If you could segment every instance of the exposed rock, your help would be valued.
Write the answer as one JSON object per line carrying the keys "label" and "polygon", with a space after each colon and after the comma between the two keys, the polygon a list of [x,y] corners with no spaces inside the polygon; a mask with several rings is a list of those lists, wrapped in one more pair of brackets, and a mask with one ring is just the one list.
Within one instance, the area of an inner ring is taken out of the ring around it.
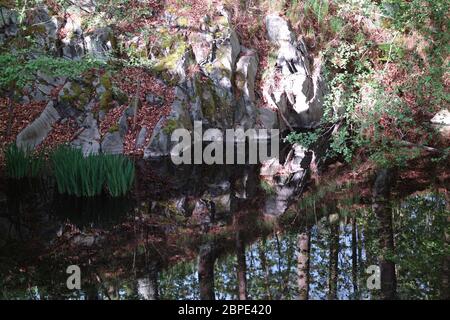
{"label": "exposed rock", "polygon": [[290,29],[288,23],[281,17],[274,15],[270,15],[266,17],[266,27],[270,41],[274,44],[278,46],[276,69],[272,70],[269,79],[264,87],[263,93],[265,98],[273,108],[277,108],[281,112],[288,123],[280,122],[281,129],[290,128],[313,128],[319,124],[323,111],[322,111],[324,88],[323,80],[321,74],[321,62],[317,61],[313,72],[311,72],[311,63],[306,49],[306,45],[301,41],[296,41],[294,35]]}
{"label": "exposed rock", "polygon": [[143,126],[139,132],[138,136],[136,140],[136,148],[142,148],[144,146],[146,137],[147,135],[147,128]]}
{"label": "exposed rock", "polygon": [[100,150],[100,135],[96,119],[93,117],[92,113],[88,113],[88,114],[82,125],[83,130],[78,136],[72,143],[73,146],[81,148],[84,156],[91,154],[98,154]]}
{"label": "exposed rock", "polygon": [[84,35],[85,47],[86,53],[87,53],[99,59],[106,59],[113,48],[114,34],[111,28],[105,27],[106,28],[101,28],[93,30],[93,31],[88,33]]}
{"label": "exposed rock", "polygon": [[150,140],[144,151],[144,158],[150,158],[166,156],[170,154],[171,149],[174,144],[171,140],[171,135],[174,130],[180,128],[184,128],[191,131],[193,127],[191,119],[187,110],[187,98],[180,90],[176,90],[176,94],[178,97],[172,104],[171,109],[171,113],[166,117],[161,118],[153,130]]}
{"label": "exposed rock", "polygon": [[77,117],[85,110],[85,106],[90,103],[90,98],[93,88],[89,86],[83,81],[67,81],[59,92],[57,99],[57,105],[55,106],[62,117]]}
{"label": "exposed rock", "polygon": [[268,15],[265,20],[268,37],[270,41],[276,44],[280,45],[285,42],[293,42],[295,39],[290,29],[288,23],[284,19],[277,15]]}
{"label": "exposed rock", "polygon": [[64,26],[65,36],[61,40],[61,48],[62,56],[69,59],[80,60],[85,53],[85,45],[83,37],[82,22],[82,13],[80,8],[75,5],[71,5],[66,10],[66,22]]}
{"label": "exposed rock", "polygon": [[164,101],[163,97],[158,96],[151,93],[147,93],[149,94],[146,94],[146,102],[150,104],[150,105],[157,106],[162,106],[164,102]]}
{"label": "exposed rock", "polygon": [[26,95],[22,99],[28,99],[28,101],[32,100],[33,101],[49,101],[53,99],[51,95],[54,89],[63,84],[67,81],[65,77],[56,77],[50,76],[46,74],[41,71],[37,71],[35,82],[26,86],[23,91]]}
{"label": "exposed rock", "polygon": [[430,120],[430,121],[435,129],[439,131],[440,135],[446,139],[446,140],[450,141],[450,112],[448,109],[444,109],[440,111]]}
{"label": "exposed rock", "polygon": [[448,109],[444,109],[435,114],[435,116],[429,121],[434,124],[450,126],[450,112]]}
{"label": "exposed rock", "polygon": [[73,5],[77,7],[81,10],[85,12],[90,14],[95,12],[96,8],[96,4],[97,5],[95,0],[78,0],[76,1],[70,1],[74,4]]}
{"label": "exposed rock", "polygon": [[23,149],[33,149],[43,141],[52,129],[52,125],[61,118],[57,110],[53,107],[53,102],[49,102],[44,110],[41,115],[25,128],[17,137],[16,142],[17,146]]}
{"label": "exposed rock", "polygon": [[31,19],[28,23],[30,27],[35,29],[33,32],[34,40],[38,46],[47,50],[51,52],[56,53],[57,49],[56,43],[58,38],[57,33],[60,25],[58,20],[56,16],[51,16],[47,7],[42,5],[40,5],[33,10],[30,14]]}
{"label": "exposed rock", "polygon": [[[14,10],[11,10],[7,8],[1,7],[0,10],[0,34],[2,37],[0,37],[0,43],[4,43],[3,42],[7,37],[12,37],[17,35],[18,31],[18,12]],[[3,37],[3,41],[2,40]]]}
{"label": "exposed rock", "polygon": [[269,108],[259,108],[258,111],[257,119],[257,124],[263,128],[268,129],[277,129],[279,126],[277,111],[273,110]]}
{"label": "exposed rock", "polygon": [[202,73],[209,78],[203,79],[196,77],[188,84],[189,94],[192,102],[191,109],[191,114],[194,120],[199,120],[200,117],[206,127],[223,128],[231,128],[233,124],[233,111],[236,104],[236,98],[233,92],[233,79],[236,69],[236,62],[241,49],[237,35],[231,26],[227,16],[221,16],[210,23],[217,26],[216,30],[192,33],[189,38],[196,63],[201,67]]}
{"label": "exposed rock", "polygon": [[119,132],[122,138],[124,138],[128,130],[127,112],[123,112],[125,113],[119,118],[118,122]]}
{"label": "exposed rock", "polygon": [[242,47],[242,53],[237,63],[235,80],[236,86],[240,91],[240,95],[235,113],[234,119],[235,125],[238,124],[245,129],[253,127],[256,121],[255,94],[255,81],[258,65],[258,60],[256,52]]}
{"label": "exposed rock", "polygon": [[103,153],[108,154],[122,154],[124,146],[123,145],[123,139],[118,131],[114,131],[116,132],[110,132],[106,133],[102,141],[101,145],[101,149]]}

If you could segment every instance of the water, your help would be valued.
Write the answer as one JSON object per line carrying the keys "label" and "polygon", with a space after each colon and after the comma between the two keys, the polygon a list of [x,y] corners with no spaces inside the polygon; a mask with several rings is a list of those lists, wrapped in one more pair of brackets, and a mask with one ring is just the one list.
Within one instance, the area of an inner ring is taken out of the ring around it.
{"label": "water", "polygon": [[[0,197],[0,298],[7,299],[197,299],[208,297],[219,299],[236,299],[243,295],[250,299],[299,299],[299,270],[307,273],[309,287],[307,291],[309,299],[379,299],[381,290],[370,287],[370,273],[365,272],[371,266],[378,266],[382,250],[379,244],[377,218],[367,206],[345,211],[352,201],[332,206],[322,199],[306,207],[305,201],[293,206],[282,218],[264,214],[272,196],[271,191],[259,179],[257,166],[174,166],[167,162],[138,162],[136,188],[128,198],[112,199],[106,196],[92,199],[79,199],[58,195],[52,181],[3,182]],[[448,215],[445,199],[441,194],[429,191],[394,203],[393,210],[395,252],[393,258],[396,267],[397,289],[399,298],[435,299],[443,295],[442,283],[445,275],[445,259],[449,253],[444,236]],[[78,265],[81,270],[81,290],[69,290],[66,285],[68,265]],[[309,238],[309,253],[298,250]],[[298,264],[309,257],[309,269]]]}

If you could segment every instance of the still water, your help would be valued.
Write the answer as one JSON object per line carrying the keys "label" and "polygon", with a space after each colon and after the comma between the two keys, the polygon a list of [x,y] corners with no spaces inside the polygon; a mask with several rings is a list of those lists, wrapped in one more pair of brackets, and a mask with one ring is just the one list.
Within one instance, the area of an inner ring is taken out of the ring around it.
{"label": "still water", "polygon": [[[377,268],[381,251],[379,245],[378,222],[369,205],[354,205],[352,198],[344,204],[331,205],[322,198],[299,199],[283,216],[266,215],[265,210],[273,197],[272,190],[260,180],[257,166],[174,166],[166,162],[151,163],[142,162],[137,165],[137,177],[133,193],[128,198],[112,199],[106,196],[93,199],[80,199],[58,195],[52,180],[14,182],[2,180],[0,192],[0,299],[199,299],[203,298],[236,299],[245,297],[249,299],[378,299],[381,295],[369,266]],[[396,266],[396,285],[399,298],[435,299],[441,297],[448,269],[445,262],[450,252],[444,238],[449,214],[444,195],[430,190],[392,203],[395,252],[389,253]],[[81,270],[81,289],[67,289],[67,268],[76,264]]]}

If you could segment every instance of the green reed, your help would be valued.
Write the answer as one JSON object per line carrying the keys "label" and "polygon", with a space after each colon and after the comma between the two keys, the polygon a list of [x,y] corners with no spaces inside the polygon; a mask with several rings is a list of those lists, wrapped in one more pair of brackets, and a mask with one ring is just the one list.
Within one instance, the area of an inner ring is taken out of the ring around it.
{"label": "green reed", "polygon": [[72,148],[67,146],[63,146],[55,150],[52,155],[53,169],[59,193],[64,193],[81,197],[91,197],[101,194],[104,188],[107,188],[112,197],[124,196],[131,188],[134,178],[135,171],[133,162],[121,155],[114,156],[110,155],[89,155],[84,157],[81,150]]}
{"label": "green reed", "polygon": [[115,197],[124,196],[131,188],[134,180],[135,172],[135,168],[133,162],[126,158],[122,156],[116,155],[109,155],[105,156],[106,172],[106,178],[108,190],[111,196]]}
{"label": "green reed", "polygon": [[20,149],[16,144],[12,144],[7,147],[5,151],[6,173],[8,177],[15,179],[21,179],[27,177],[35,178],[40,174],[44,165],[44,158],[41,153],[35,154],[28,150]]}

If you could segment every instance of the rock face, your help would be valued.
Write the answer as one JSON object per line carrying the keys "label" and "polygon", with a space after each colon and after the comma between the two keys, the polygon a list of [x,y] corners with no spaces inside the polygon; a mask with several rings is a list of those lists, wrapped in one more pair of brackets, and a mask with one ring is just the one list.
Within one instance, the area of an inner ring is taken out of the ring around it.
{"label": "rock face", "polygon": [[[248,48],[241,45],[229,14],[223,7],[217,8],[209,16],[205,16],[198,28],[182,28],[181,19],[174,12],[166,13],[160,26],[154,27],[159,37],[149,40],[143,36],[120,31],[119,26],[99,24],[90,20],[97,12],[95,0],[74,1],[66,8],[63,16],[57,15],[43,5],[36,6],[30,16],[19,27],[17,12],[13,9],[0,8],[0,42],[20,34],[20,30],[32,28],[38,48],[47,54],[71,60],[78,60],[88,56],[92,58],[107,60],[117,54],[121,57],[147,59],[152,72],[152,77],[158,78],[158,85],[174,87],[175,98],[171,104],[169,113],[164,109],[154,128],[143,126],[140,132],[136,134],[136,149],[144,150],[144,158],[168,157],[175,142],[171,142],[171,135],[175,129],[184,128],[192,133],[194,121],[201,121],[203,129],[214,128],[221,130],[259,128],[271,129],[312,128],[318,124],[322,115],[323,84],[320,63],[312,63],[304,44],[292,31],[284,18],[276,15],[268,15],[265,20],[268,38],[276,49],[276,67],[265,71],[269,75],[262,80],[264,88],[262,97],[257,92],[256,77],[263,72],[259,67],[258,48]],[[109,110],[126,105],[128,97],[112,85],[110,72],[96,74],[89,71],[79,77],[52,77],[40,72],[36,76],[33,83],[27,86],[22,101],[45,101],[49,103],[43,114],[18,135],[17,144],[34,148],[45,139],[57,119],[72,118],[80,128],[71,144],[81,149],[84,155],[102,152],[114,154],[123,153],[125,136],[130,132],[127,120],[132,110],[128,107],[102,138],[99,131],[100,124],[108,115]],[[215,211],[229,212],[233,197],[244,199],[250,193],[244,190],[225,190],[227,192],[204,193],[202,197],[217,204]],[[272,211],[282,208],[293,191],[279,180],[275,185],[279,199],[272,203]],[[156,108],[166,108],[166,98],[146,89],[144,95],[146,103]],[[244,178],[236,188],[241,189],[247,183]],[[278,170],[289,165],[277,163]],[[149,141],[147,134],[150,130],[151,134]]]}
{"label": "rock face", "polygon": [[160,119],[154,129],[148,145],[144,148],[144,158],[155,158],[169,155],[172,148],[175,143],[171,141],[171,134],[176,129],[183,128],[192,131],[193,125],[187,108],[188,104],[188,98],[180,88],[176,88],[175,91],[176,99],[172,104],[170,114],[166,117]]}
{"label": "rock face", "polygon": [[49,102],[44,110],[41,115],[30,124],[17,136],[16,143],[18,147],[27,150],[32,150],[43,141],[51,130],[53,124],[61,118],[57,110],[53,107],[53,102]]}
{"label": "rock face", "polygon": [[436,113],[436,114],[430,121],[431,123],[439,125],[443,125],[450,126],[450,112],[448,109],[444,109]]}
{"label": "rock face", "polygon": [[3,44],[7,38],[16,36],[18,31],[18,14],[16,11],[8,9],[9,8],[1,8],[0,6],[0,44]]}
{"label": "rock face", "polygon": [[31,21],[29,21],[29,25],[37,29],[34,30],[35,40],[39,47],[44,48],[48,51],[52,53],[57,53],[57,45],[56,43],[58,38],[57,34],[60,24],[56,16],[51,16],[49,11],[46,6],[41,5],[35,8],[29,16],[31,17]]}
{"label": "rock face", "polygon": [[242,47],[241,52],[242,54],[236,65],[236,73],[235,80],[236,86],[240,93],[238,99],[237,106],[234,117],[235,124],[240,126],[246,129],[254,127],[256,120],[256,108],[255,85],[255,81],[258,65],[258,58],[255,51]]}
{"label": "rock face", "polygon": [[436,113],[436,114],[430,121],[436,130],[439,131],[440,135],[445,138],[445,139],[450,141],[450,112],[448,109],[444,109]]}
{"label": "rock face", "polygon": [[116,131],[117,132],[108,132],[104,137],[101,144],[101,149],[103,153],[108,154],[119,154],[123,153],[123,139],[121,135],[120,136],[120,132]]}
{"label": "rock face", "polygon": [[263,92],[264,96],[274,109],[276,109],[284,115],[285,121],[281,122],[281,128],[313,128],[318,124],[322,116],[322,109],[324,90],[324,85],[321,73],[321,68],[320,64],[314,66],[314,71],[305,45],[302,40],[297,41],[288,24],[284,19],[276,15],[270,15],[266,17],[266,27],[270,41],[278,47],[276,67],[272,72],[266,85]]}
{"label": "rock face", "polygon": [[78,136],[72,143],[73,146],[81,149],[84,156],[91,154],[98,154],[100,150],[100,134],[98,128],[97,121],[94,117],[92,113],[89,113],[84,121],[82,125],[83,130]]}

